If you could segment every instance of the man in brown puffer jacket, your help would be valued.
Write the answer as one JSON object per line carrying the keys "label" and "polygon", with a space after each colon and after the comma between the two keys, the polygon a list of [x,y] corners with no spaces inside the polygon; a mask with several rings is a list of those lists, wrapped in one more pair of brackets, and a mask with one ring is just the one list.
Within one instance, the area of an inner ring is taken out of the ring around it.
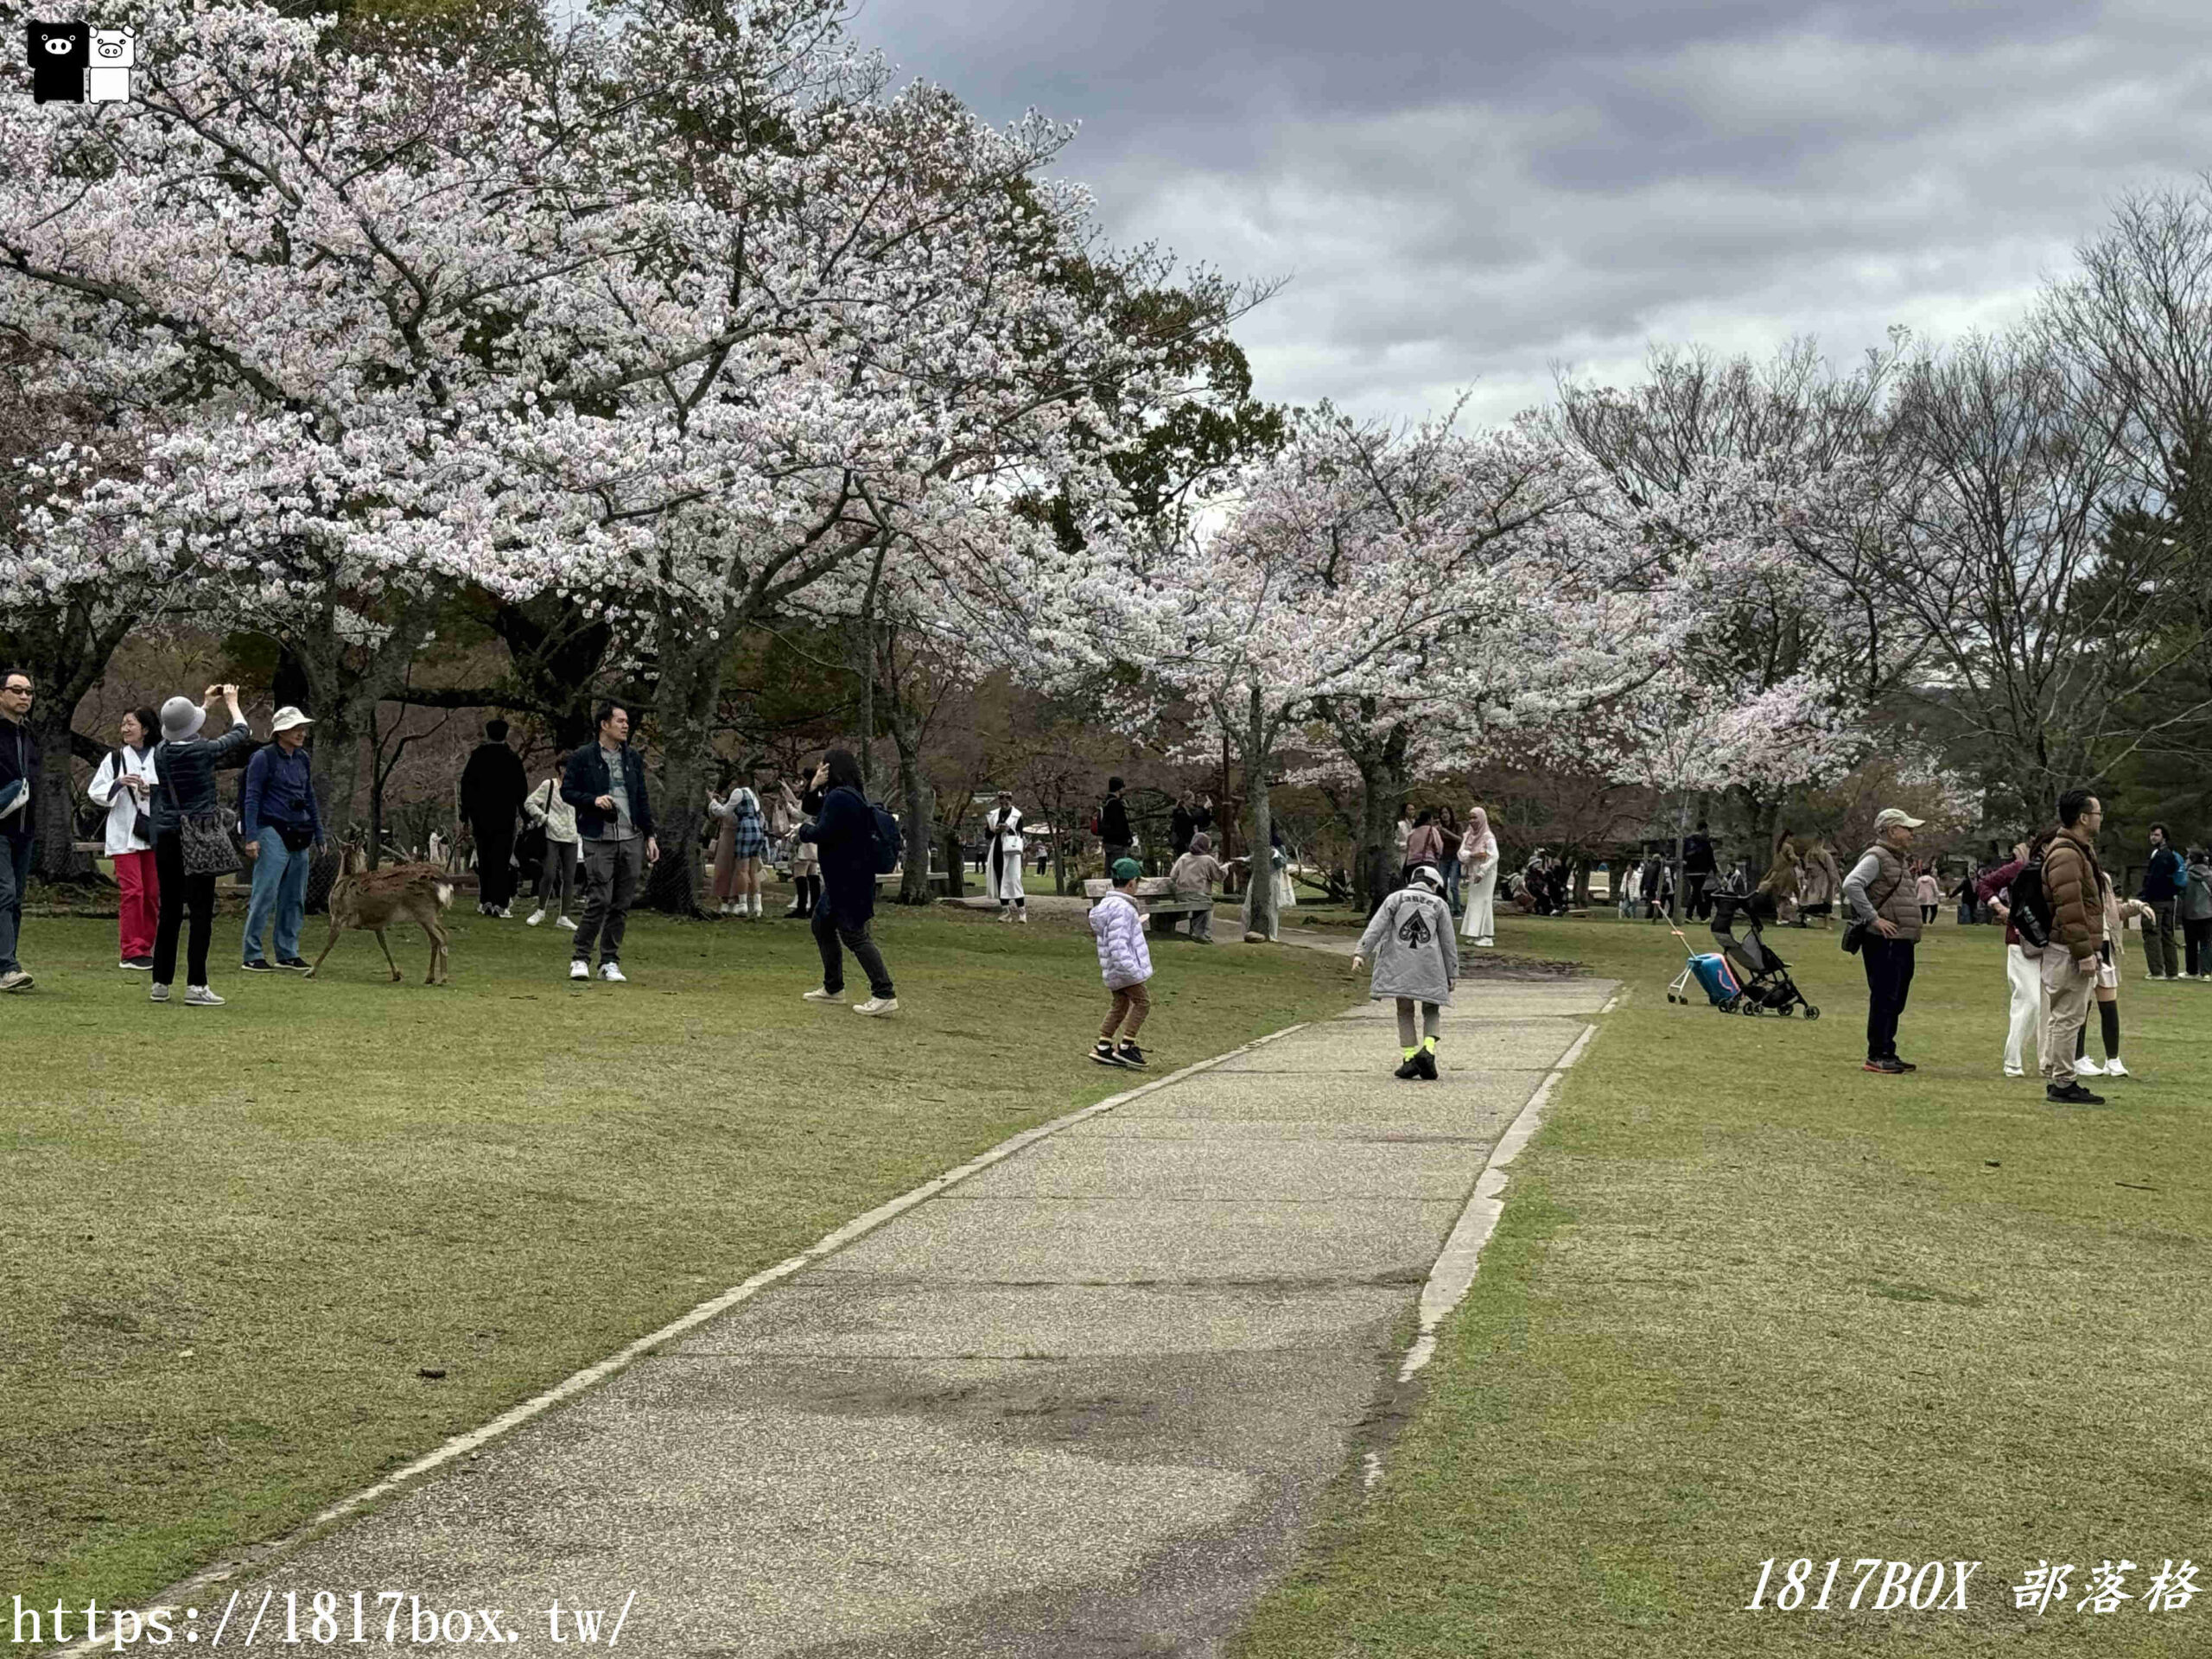
{"label": "man in brown puffer jacket", "polygon": [[2102,1104],[2102,1098],[2088,1091],[2077,1080],[2071,1063],[2092,995],[2104,939],[2103,876],[2093,846],[2101,822],[2101,803],[2086,790],[2069,791],[2058,802],[2061,827],[2044,854],[2043,887],[2050,914],[2050,942],[2042,951],[2041,975],[2049,1005],[2041,1046],[2049,1100],[2070,1104]]}

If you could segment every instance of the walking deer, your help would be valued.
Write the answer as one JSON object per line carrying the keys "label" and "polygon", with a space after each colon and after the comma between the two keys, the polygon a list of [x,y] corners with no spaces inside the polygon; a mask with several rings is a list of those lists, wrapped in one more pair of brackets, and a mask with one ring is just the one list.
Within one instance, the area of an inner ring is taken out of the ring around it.
{"label": "walking deer", "polygon": [[454,888],[444,872],[434,865],[417,861],[367,870],[365,850],[359,842],[348,842],[344,851],[344,871],[334,883],[330,896],[331,937],[307,976],[315,977],[344,930],[372,931],[384,952],[395,982],[404,978],[385,938],[385,929],[396,921],[410,921],[421,927],[430,943],[431,955],[426,985],[448,982],[448,936],[439,923],[439,913],[450,904]]}

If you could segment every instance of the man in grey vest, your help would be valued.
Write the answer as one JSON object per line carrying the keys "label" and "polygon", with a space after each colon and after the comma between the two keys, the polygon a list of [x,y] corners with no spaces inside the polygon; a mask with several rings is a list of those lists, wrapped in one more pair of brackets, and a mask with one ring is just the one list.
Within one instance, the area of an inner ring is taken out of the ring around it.
{"label": "man in grey vest", "polygon": [[1898,1076],[1917,1069],[1897,1055],[1897,1029],[1908,997],[1922,922],[1916,887],[1904,859],[1915,830],[1925,822],[1891,807],[1876,817],[1876,840],[1844,880],[1843,891],[1852,919],[1863,925],[1862,958],[1868,986],[1867,1055],[1863,1070]]}

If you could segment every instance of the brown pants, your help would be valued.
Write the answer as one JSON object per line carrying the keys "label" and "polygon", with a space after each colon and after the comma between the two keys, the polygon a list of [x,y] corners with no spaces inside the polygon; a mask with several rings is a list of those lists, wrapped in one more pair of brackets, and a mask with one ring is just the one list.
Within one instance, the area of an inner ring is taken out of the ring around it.
{"label": "brown pants", "polygon": [[1141,983],[1112,989],[1113,1001],[1100,1034],[1103,1039],[1112,1039],[1118,1027],[1123,1039],[1134,1040],[1149,1013],[1149,999],[1146,986]]}

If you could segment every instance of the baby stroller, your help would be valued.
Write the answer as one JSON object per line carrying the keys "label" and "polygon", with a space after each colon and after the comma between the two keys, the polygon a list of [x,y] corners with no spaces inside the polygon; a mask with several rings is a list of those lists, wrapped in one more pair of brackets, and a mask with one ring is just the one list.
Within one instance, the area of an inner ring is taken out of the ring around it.
{"label": "baby stroller", "polygon": [[[1711,931],[1720,950],[1702,956],[1692,953],[1684,970],[1669,987],[1669,1001],[1688,1002],[1687,986],[1694,978],[1713,1004],[1725,1013],[1789,1014],[1802,1006],[1808,1020],[1819,1018],[1820,1009],[1804,998],[1789,974],[1786,963],[1764,940],[1763,925],[1775,918],[1775,904],[1770,893],[1754,893],[1746,898],[1725,891],[1716,894]],[[1747,926],[1740,938],[1735,929],[1740,918]]]}

